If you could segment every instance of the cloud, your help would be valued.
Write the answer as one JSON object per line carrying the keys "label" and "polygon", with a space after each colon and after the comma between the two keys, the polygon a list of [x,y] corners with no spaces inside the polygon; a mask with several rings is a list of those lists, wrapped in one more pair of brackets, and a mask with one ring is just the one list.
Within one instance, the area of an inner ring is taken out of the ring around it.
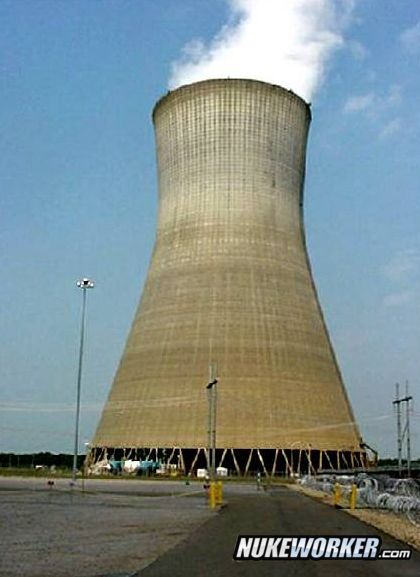
{"label": "cloud", "polygon": [[381,94],[376,93],[372,90],[364,94],[349,96],[343,106],[343,113],[347,115],[364,115],[374,126],[380,139],[384,139],[389,138],[399,132],[402,128],[402,121],[400,117],[395,115],[395,109],[398,108],[402,101],[402,92],[401,87],[397,84],[389,86],[388,90]]}
{"label": "cloud", "polygon": [[418,300],[420,269],[420,250],[416,248],[402,250],[397,252],[381,270],[382,274],[390,281],[394,284],[399,285],[399,288],[388,294],[383,299],[383,305],[386,307],[399,307],[405,305],[412,304]]}
{"label": "cloud", "polygon": [[383,305],[386,307],[396,307],[405,305],[410,303],[414,300],[415,292],[410,290],[401,291],[396,293],[390,294],[385,296],[383,300]]}
{"label": "cloud", "polygon": [[394,84],[389,88],[388,93],[384,96],[382,106],[387,108],[397,106],[401,103],[402,99],[402,90],[400,85]]}
{"label": "cloud", "polygon": [[393,256],[387,264],[382,267],[382,274],[389,280],[396,282],[403,282],[412,279],[420,273],[420,251],[415,248],[410,248],[399,252]]}
{"label": "cloud", "polygon": [[358,41],[351,41],[348,43],[348,47],[351,53],[355,59],[359,61],[363,61],[367,58],[368,54],[368,51],[364,45]]}
{"label": "cloud", "polygon": [[345,113],[349,113],[358,112],[370,109],[374,104],[375,100],[375,96],[373,92],[371,92],[364,95],[360,95],[354,96],[349,97],[345,103],[343,109]]}
{"label": "cloud", "polygon": [[382,138],[386,138],[391,136],[395,134],[400,131],[402,124],[401,119],[399,118],[394,118],[394,119],[387,123],[384,127],[380,133],[380,137]]}
{"label": "cloud", "polygon": [[[59,413],[74,412],[74,404],[69,404],[39,403],[33,402],[15,402],[13,403],[0,401],[0,412],[20,412],[43,413]],[[98,412],[103,408],[103,404],[84,403],[82,410],[85,412]]]}
{"label": "cloud", "polygon": [[[181,59],[172,64],[172,71],[169,83],[171,89],[197,81],[212,78],[249,78],[282,85],[310,101],[325,79],[327,68],[334,54],[345,45],[344,32],[351,23],[355,0],[227,0],[230,8],[230,19],[207,45],[199,39],[185,45]],[[362,56],[362,48],[353,43],[353,50]]]}
{"label": "cloud", "polygon": [[401,33],[399,39],[402,46],[408,53],[412,54],[416,54],[420,52],[420,20],[417,24],[412,27],[408,28]]}
{"label": "cloud", "polygon": [[364,112],[371,114],[373,116],[378,116],[383,113],[388,111],[393,108],[397,107],[402,102],[402,91],[401,86],[395,84],[390,86],[384,94],[379,94],[372,91],[365,94],[349,96],[345,102],[343,108],[344,114]]}

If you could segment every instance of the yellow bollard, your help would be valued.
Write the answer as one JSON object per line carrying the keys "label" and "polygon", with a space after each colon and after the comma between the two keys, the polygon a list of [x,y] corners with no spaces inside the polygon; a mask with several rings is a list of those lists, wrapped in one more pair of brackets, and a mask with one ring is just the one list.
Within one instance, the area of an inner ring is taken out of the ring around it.
{"label": "yellow bollard", "polygon": [[223,501],[223,494],[222,485],[222,481],[217,481],[216,486],[216,504],[217,506],[221,506]]}
{"label": "yellow bollard", "polygon": [[216,483],[213,481],[210,482],[209,493],[209,504],[211,509],[215,509],[216,507]]}
{"label": "yellow bollard", "polygon": [[353,484],[351,489],[350,500],[350,509],[353,510],[355,509],[357,500],[357,488],[356,484]]}
{"label": "yellow bollard", "polygon": [[341,488],[339,484],[337,482],[334,486],[334,506],[338,508],[341,496]]}
{"label": "yellow bollard", "polygon": [[223,497],[222,482],[220,481],[211,481],[209,488],[209,505],[211,509],[215,509],[216,507],[221,506],[223,501]]}

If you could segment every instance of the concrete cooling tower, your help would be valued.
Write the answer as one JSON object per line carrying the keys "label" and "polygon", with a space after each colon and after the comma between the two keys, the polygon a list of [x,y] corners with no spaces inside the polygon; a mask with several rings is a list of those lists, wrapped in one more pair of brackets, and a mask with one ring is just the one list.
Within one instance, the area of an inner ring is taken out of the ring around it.
{"label": "concrete cooling tower", "polygon": [[257,470],[267,474],[363,466],[366,457],[316,294],[305,242],[303,222],[303,191],[307,135],[311,117],[309,106],[295,94],[280,87],[253,80],[226,79],[205,81],[181,87],[167,94],[156,104],[153,114],[156,135],[159,188],[159,210],[155,245],[144,290],[115,379],[92,444],[90,463],[106,458],[159,459],[180,466],[187,473],[206,466],[208,439],[208,394],[209,365],[217,364],[217,399],[216,464],[242,475]]}

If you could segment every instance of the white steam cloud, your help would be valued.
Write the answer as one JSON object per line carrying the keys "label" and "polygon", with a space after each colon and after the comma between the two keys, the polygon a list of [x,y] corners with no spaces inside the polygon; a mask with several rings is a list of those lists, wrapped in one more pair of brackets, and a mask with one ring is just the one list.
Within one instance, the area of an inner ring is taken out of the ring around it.
{"label": "white steam cloud", "polygon": [[230,8],[230,20],[206,46],[201,40],[194,40],[185,46],[180,60],[172,64],[172,71],[169,84],[171,90],[181,85],[212,78],[243,78],[259,80],[289,88],[309,102],[325,78],[327,65],[334,53],[344,45],[343,33],[349,23],[355,0],[227,0]]}

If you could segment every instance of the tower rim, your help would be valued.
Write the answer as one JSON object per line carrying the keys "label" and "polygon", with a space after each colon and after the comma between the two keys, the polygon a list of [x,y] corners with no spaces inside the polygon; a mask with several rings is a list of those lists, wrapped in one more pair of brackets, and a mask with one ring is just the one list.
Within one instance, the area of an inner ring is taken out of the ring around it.
{"label": "tower rim", "polygon": [[157,101],[152,111],[152,118],[154,122],[157,113],[160,108],[164,104],[176,94],[188,91],[200,86],[216,84],[237,84],[243,86],[247,84],[251,86],[260,85],[266,88],[285,93],[296,99],[306,110],[310,122],[312,118],[311,109],[311,103],[308,102],[292,90],[279,85],[255,79],[237,77],[239,78],[216,78],[206,79],[182,85],[172,90],[168,90],[167,93],[160,97]]}

